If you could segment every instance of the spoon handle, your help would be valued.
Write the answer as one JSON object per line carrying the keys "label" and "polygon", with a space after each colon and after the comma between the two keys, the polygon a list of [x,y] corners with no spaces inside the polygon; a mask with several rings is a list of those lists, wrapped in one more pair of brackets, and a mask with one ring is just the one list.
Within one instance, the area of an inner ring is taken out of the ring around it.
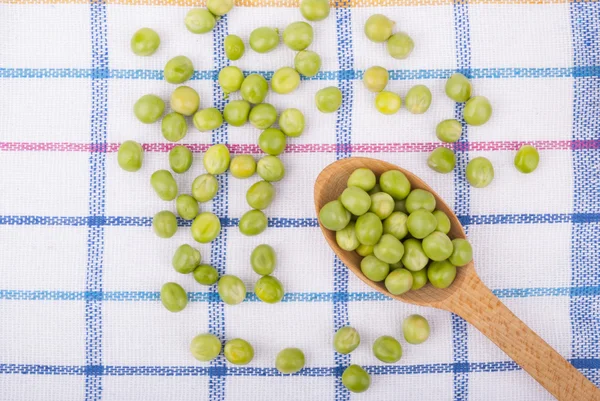
{"label": "spoon handle", "polygon": [[475,275],[463,290],[459,291],[448,309],[460,316],[474,326],[493,342],[555,397],[560,401],[600,401],[600,390],[572,365],[522,321],[515,316]]}

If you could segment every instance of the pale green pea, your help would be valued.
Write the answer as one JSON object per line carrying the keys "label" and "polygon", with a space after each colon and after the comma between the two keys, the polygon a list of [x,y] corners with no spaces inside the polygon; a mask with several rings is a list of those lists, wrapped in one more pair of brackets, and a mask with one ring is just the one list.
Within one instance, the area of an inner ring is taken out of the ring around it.
{"label": "pale green pea", "polygon": [[370,387],[371,381],[370,376],[364,369],[357,365],[353,364],[346,368],[342,375],[342,384],[350,391],[354,393],[361,393],[365,391]]}
{"label": "pale green pea", "polygon": [[494,169],[492,164],[487,158],[483,157],[477,157],[468,162],[466,169],[466,178],[471,185],[476,188],[482,188],[488,186],[492,181],[494,177]]}
{"label": "pale green pea", "polygon": [[223,275],[218,282],[218,291],[219,295],[223,302],[229,305],[236,305],[244,301],[246,297],[246,287],[242,280],[236,276],[232,275]]}
{"label": "pale green pea", "polygon": [[231,161],[230,167],[230,171],[233,177],[241,179],[248,178],[252,176],[256,171],[256,161],[252,155],[236,155]]}
{"label": "pale green pea", "polygon": [[244,340],[240,339],[234,339],[229,341],[225,344],[224,351],[224,355],[227,360],[231,363],[237,365],[245,365],[251,362],[254,356],[254,349],[249,343]]}
{"label": "pale green pea", "polygon": [[431,104],[432,99],[432,95],[430,91],[426,86],[422,85],[417,85],[408,90],[405,99],[405,104],[406,108],[410,113],[415,114],[422,114],[426,112],[429,108]]}
{"label": "pale green pea", "polygon": [[427,276],[427,268],[426,270],[425,268],[417,271],[411,271],[411,273],[413,277],[413,283],[411,289],[412,290],[417,290],[423,287],[427,284],[428,281]]}
{"label": "pale green pea", "polygon": [[178,191],[177,184],[172,175],[168,170],[158,170],[151,175],[150,183],[156,193],[160,199],[167,201],[174,200],[177,195]]}
{"label": "pale green pea", "polygon": [[302,21],[294,22],[290,24],[284,29],[283,36],[283,41],[286,46],[295,51],[300,51],[306,49],[313,41],[313,29],[311,25]]}
{"label": "pale green pea", "polygon": [[383,233],[383,227],[381,221],[377,215],[371,212],[368,212],[363,215],[359,217],[356,222],[355,228],[357,237],[361,244],[368,245],[373,245],[377,244]]}
{"label": "pale green pea", "polygon": [[194,199],[200,202],[207,202],[215,197],[218,191],[219,187],[218,181],[214,175],[210,174],[202,174],[194,179],[191,192]]}
{"label": "pale green pea", "polygon": [[389,18],[381,14],[374,14],[369,17],[366,22],[364,28],[364,32],[368,39],[374,42],[379,43],[387,41],[391,37],[395,22],[391,21]]}
{"label": "pale green pea", "polygon": [[212,360],[218,356],[222,348],[219,338],[212,334],[207,333],[199,335],[193,338],[190,345],[190,351],[193,357],[198,360],[203,362],[207,362]]}
{"label": "pale green pea", "polygon": [[360,244],[356,250],[356,251],[359,255],[364,257],[369,255],[373,254],[374,246],[372,245],[366,245]]}
{"label": "pale green pea", "polygon": [[424,342],[429,338],[430,332],[430,327],[428,322],[423,316],[416,314],[408,316],[404,321],[402,325],[403,333],[405,339],[408,343],[413,344],[420,344]]}
{"label": "pale green pea", "polygon": [[162,115],[164,111],[165,105],[163,100],[155,95],[149,94],[143,96],[138,99],[134,105],[134,113],[139,121],[145,124],[150,124],[156,122]]}
{"label": "pale green pea", "polygon": [[432,213],[428,211],[423,209],[419,209],[409,214],[407,221],[407,225],[409,233],[415,238],[420,239],[424,238],[435,230],[437,226],[437,220]]}
{"label": "pale green pea", "polygon": [[185,56],[176,56],[167,62],[164,68],[164,77],[167,82],[174,84],[179,84],[185,82],[193,76],[194,70],[193,64],[189,58]]}
{"label": "pale green pea", "polygon": [[262,210],[268,207],[272,202],[275,195],[275,190],[273,186],[270,182],[266,181],[258,181],[249,188],[246,194],[246,199],[249,206],[254,209]]}
{"label": "pale green pea", "polygon": [[184,244],[178,247],[172,259],[172,265],[175,270],[180,273],[185,274],[191,273],[201,262],[201,256],[200,251],[187,244]]}
{"label": "pale green pea", "polygon": [[300,83],[300,76],[296,70],[290,67],[284,67],[277,70],[273,75],[271,82],[271,86],[274,92],[281,94],[288,94],[296,90]]}
{"label": "pale green pea", "polygon": [[221,224],[219,218],[211,212],[203,212],[198,215],[194,220],[192,224],[191,229],[192,236],[197,242],[202,243],[206,243],[210,242],[216,238],[219,234],[221,229]]}
{"label": "pale green pea", "polygon": [[375,106],[378,111],[383,114],[387,115],[391,115],[396,113],[400,109],[402,104],[401,99],[399,95],[395,93],[387,91],[381,91],[376,95],[375,100]]}
{"label": "pale green pea", "polygon": [[368,255],[362,259],[360,265],[362,273],[368,278],[373,281],[378,282],[382,281],[388,276],[389,270],[389,264],[382,261],[373,255]]}
{"label": "pale green pea", "polygon": [[223,123],[223,117],[219,110],[215,108],[208,108],[206,109],[200,110],[194,114],[193,121],[194,125],[200,132],[204,132],[214,130],[220,127]]}
{"label": "pale green pea", "polygon": [[233,8],[234,4],[234,0],[207,0],[206,4],[207,8],[210,12],[216,16],[222,16],[226,14]]}
{"label": "pale green pea", "polygon": [[222,89],[225,95],[240,90],[242,84],[244,80],[244,76],[242,71],[238,67],[234,66],[225,66],[219,73],[218,78],[218,82]]}
{"label": "pale green pea", "polygon": [[398,211],[408,214],[408,212],[405,205],[406,201],[407,200],[403,199],[401,200],[396,200],[395,202],[395,206],[394,211]]}
{"label": "pale green pea", "polygon": [[429,259],[424,252],[420,241],[415,239],[408,239],[403,242],[404,248],[404,254],[401,261],[407,270],[414,271],[418,271],[422,269],[426,266],[429,261]]}
{"label": "pale green pea", "polygon": [[377,183],[376,183],[374,187],[370,190],[368,191],[369,195],[373,195],[375,193],[382,192],[381,186]]}
{"label": "pale green pea", "polygon": [[436,127],[436,135],[438,139],[444,142],[451,143],[457,142],[460,138],[462,133],[462,125],[458,120],[454,119],[448,119],[440,122]]}
{"label": "pale green pea", "polygon": [[360,336],[356,329],[350,326],[346,326],[339,329],[334,335],[333,344],[335,351],[342,354],[348,354],[354,350],[359,346],[360,342]]}
{"label": "pale green pea", "polygon": [[380,220],[384,220],[393,212],[395,205],[393,198],[388,194],[384,192],[379,192],[374,194],[370,195],[371,201],[371,205],[369,211],[375,213]]}
{"label": "pale green pea", "polygon": [[436,231],[443,232],[441,233],[448,234],[451,228],[451,224],[450,220],[446,214],[442,211],[440,210],[436,210],[431,214],[433,214],[437,221]]}
{"label": "pale green pea", "polygon": [[379,183],[383,191],[389,194],[396,200],[401,200],[406,198],[410,192],[411,188],[411,185],[408,179],[401,171],[395,170],[390,170],[383,173],[380,178]]}
{"label": "pale green pea", "polygon": [[152,223],[153,229],[157,236],[163,238],[170,238],[176,233],[177,229],[177,221],[176,217],[172,212],[168,211],[161,211],[154,215]]}
{"label": "pale green pea", "polygon": [[261,150],[266,153],[270,155],[276,156],[280,154],[285,150],[286,142],[286,137],[282,131],[278,129],[274,128],[268,128],[260,134],[258,140],[258,144]]}
{"label": "pale green pea", "polygon": [[265,275],[258,280],[255,285],[254,290],[257,297],[262,301],[266,303],[272,304],[280,302],[283,298],[285,292],[282,283],[274,277],[267,275]]}
{"label": "pale green pea", "polygon": [[160,38],[158,34],[153,30],[149,28],[142,28],[135,32],[131,39],[130,44],[131,49],[133,53],[139,56],[149,56],[155,53],[160,45]]}
{"label": "pale green pea", "polygon": [[351,222],[344,228],[336,232],[336,241],[338,245],[344,250],[348,251],[352,251],[358,248],[360,244],[356,236],[355,229],[355,222]]}
{"label": "pale green pea", "polygon": [[360,188],[367,192],[372,190],[376,184],[376,177],[374,173],[370,169],[366,168],[358,168],[352,172],[348,179],[347,184],[348,187],[353,186]]}
{"label": "pale green pea", "polygon": [[428,266],[427,271],[429,281],[434,287],[439,288],[446,288],[450,286],[454,280],[456,276],[456,267],[451,263],[447,259],[443,261],[434,261]]}
{"label": "pale green pea", "polygon": [[263,212],[259,210],[250,210],[243,215],[240,219],[239,224],[239,229],[241,233],[247,236],[253,236],[257,235],[261,233],[267,228],[268,222],[267,218]]}
{"label": "pale green pea", "polygon": [[445,91],[448,97],[453,100],[460,103],[465,102],[470,99],[471,93],[471,84],[466,76],[459,73],[455,73],[450,76],[446,82],[445,87]]}
{"label": "pale green pea", "polygon": [[209,265],[205,264],[201,264],[194,269],[193,274],[195,281],[202,285],[210,286],[216,283],[218,279],[218,271],[213,267]]}
{"label": "pale green pea", "polygon": [[321,209],[319,213],[319,220],[324,227],[330,230],[334,231],[338,231],[343,229],[347,226],[350,221],[351,215],[349,211],[345,209],[341,201],[339,200],[333,200],[324,205]]}
{"label": "pale green pea", "polygon": [[255,104],[259,104],[263,102],[268,93],[268,84],[265,78],[258,74],[252,74],[247,76],[244,80],[240,89],[241,94],[243,99],[250,103]]}
{"label": "pale green pea", "polygon": [[341,107],[342,101],[342,94],[339,88],[331,86],[321,89],[316,93],[315,98],[315,102],[318,110],[324,113],[331,113],[337,111]]}
{"label": "pale green pea", "polygon": [[186,28],[191,32],[197,34],[203,34],[211,31],[214,27],[216,23],[215,17],[209,10],[202,8],[194,8],[189,11],[186,15],[184,21]]}
{"label": "pale green pea", "polygon": [[277,118],[277,112],[274,106],[268,103],[262,103],[257,105],[252,108],[249,114],[249,120],[252,125],[257,128],[262,130],[266,129],[270,127],[276,122]]}
{"label": "pale green pea", "polygon": [[491,105],[486,97],[482,96],[476,96],[468,100],[463,111],[463,117],[466,123],[473,126],[479,126],[484,124],[491,118],[492,114],[492,109]]}
{"label": "pale green pea", "polygon": [[396,59],[406,59],[412,52],[414,48],[414,42],[412,38],[407,34],[403,32],[398,33],[394,34],[388,39],[386,44],[387,50],[390,56]]}
{"label": "pale green pea", "polygon": [[198,215],[199,211],[199,206],[197,201],[193,197],[189,195],[184,194],[180,195],[176,198],[176,206],[177,212],[182,219],[188,220],[192,220]]}
{"label": "pale green pea", "polygon": [[194,114],[199,108],[200,98],[198,94],[194,89],[187,86],[180,86],[174,90],[171,96],[170,101],[171,108],[176,112],[181,114],[185,116],[190,116]]}
{"label": "pale green pea", "polygon": [[425,253],[431,260],[436,261],[442,261],[448,258],[452,255],[453,251],[453,244],[449,237],[445,234],[438,231],[434,231],[422,240],[422,248]]}
{"label": "pale green pea", "polygon": [[346,209],[356,216],[360,216],[369,211],[371,204],[371,198],[367,192],[362,189],[358,187],[351,186],[345,189],[340,196],[340,200]]}
{"label": "pale green pea", "polygon": [[130,172],[135,172],[141,169],[143,161],[143,149],[141,145],[137,142],[130,140],[122,143],[118,150],[117,158],[119,166],[124,170]]}
{"label": "pale green pea", "polygon": [[440,146],[432,151],[427,160],[427,165],[433,170],[439,173],[446,174],[451,172],[454,168],[456,164],[456,155],[452,150],[445,147]]}
{"label": "pale green pea", "polygon": [[254,271],[258,274],[264,276],[272,274],[276,267],[277,260],[276,255],[274,249],[270,246],[266,244],[261,244],[254,249],[251,254],[250,261],[251,266]]}
{"label": "pale green pea", "polygon": [[401,359],[402,353],[402,348],[399,342],[394,338],[390,336],[382,336],[377,338],[373,345],[372,350],[376,358],[383,362],[388,363],[393,363],[397,362]]}
{"label": "pale green pea", "polygon": [[160,294],[162,303],[165,308],[171,312],[180,312],[187,306],[188,300],[187,294],[183,288],[179,284],[172,282],[168,282],[162,286]]}
{"label": "pale green pea", "polygon": [[403,265],[401,260],[395,263],[390,264],[390,272],[395,270],[398,269],[404,268],[404,265]]}
{"label": "pale green pea", "polygon": [[463,266],[469,263],[473,259],[472,248],[471,244],[465,239],[459,238],[452,240],[453,250],[451,256],[449,256],[449,260],[453,265],[458,266]]}
{"label": "pale green pea", "polygon": [[245,100],[234,100],[225,105],[223,113],[224,120],[229,124],[236,127],[243,126],[248,120],[249,115],[251,107],[250,103]]}
{"label": "pale green pea", "polygon": [[382,67],[378,66],[372,66],[365,71],[363,77],[363,83],[366,88],[371,92],[380,92],[384,90],[388,83],[389,79],[389,74],[388,70]]}
{"label": "pale green pea", "polygon": [[295,373],[299,371],[304,367],[305,363],[305,358],[304,354],[300,349],[296,348],[285,348],[277,354],[275,363],[276,369],[280,372],[284,374],[291,374]]}
{"label": "pale green pea", "polygon": [[378,243],[374,247],[374,255],[380,260],[386,263],[391,264],[398,263],[401,259],[404,253],[404,246],[397,238],[390,234],[383,234],[381,238]]}
{"label": "pale green pea", "polygon": [[283,179],[285,174],[285,168],[283,164],[280,159],[275,156],[267,155],[260,159],[257,164],[257,173],[263,180],[271,182],[275,182],[279,181]]}
{"label": "pale green pea", "polygon": [[224,41],[224,45],[226,57],[230,60],[234,61],[240,59],[244,55],[245,51],[245,46],[243,40],[239,36],[235,35],[228,35]]}
{"label": "pale green pea", "polygon": [[297,72],[305,76],[310,77],[314,77],[319,71],[321,67],[322,61],[320,56],[316,52],[308,50],[302,50],[295,55],[294,62],[294,66]]}
{"label": "pale green pea", "polygon": [[300,6],[300,10],[304,18],[310,21],[320,21],[328,17],[330,13],[330,6],[328,0],[301,0]]}
{"label": "pale green pea", "polygon": [[229,150],[225,145],[221,144],[217,144],[208,148],[204,155],[203,164],[207,172],[214,175],[220,174],[225,172],[229,166],[230,162],[230,154]]}
{"label": "pale green pea", "polygon": [[395,211],[383,221],[383,233],[392,235],[399,240],[403,239],[408,233],[407,222],[408,217],[404,212]]}
{"label": "pale green pea", "polygon": [[434,211],[436,206],[436,202],[435,198],[431,192],[421,189],[414,189],[408,196],[405,202],[405,206],[408,212],[411,213],[417,210],[422,209],[432,212]]}
{"label": "pale green pea", "polygon": [[276,48],[279,43],[279,33],[278,29],[267,27],[261,27],[253,30],[250,35],[249,40],[250,47],[255,51],[259,53],[266,53],[271,51]]}
{"label": "pale green pea", "polygon": [[179,145],[172,148],[169,152],[169,164],[172,170],[176,173],[181,174],[189,170],[192,164],[193,160],[193,154],[186,146]]}
{"label": "pale green pea", "polygon": [[187,124],[185,119],[180,113],[173,112],[166,115],[163,119],[161,125],[161,131],[163,136],[167,141],[174,142],[178,142],[186,136],[187,132]]}
{"label": "pale green pea", "polygon": [[279,127],[282,132],[287,136],[292,137],[299,137],[303,132],[305,128],[305,119],[303,113],[299,110],[294,108],[290,108],[283,111],[279,118]]}
{"label": "pale green pea", "polygon": [[536,148],[530,145],[522,145],[516,154],[514,160],[514,164],[518,171],[525,174],[528,174],[534,171],[537,167],[539,163],[539,153]]}

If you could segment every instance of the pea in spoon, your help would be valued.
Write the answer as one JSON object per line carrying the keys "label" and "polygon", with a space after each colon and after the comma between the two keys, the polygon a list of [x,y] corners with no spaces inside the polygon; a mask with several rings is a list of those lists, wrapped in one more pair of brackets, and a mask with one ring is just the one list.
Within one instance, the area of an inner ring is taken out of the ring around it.
{"label": "pea in spoon", "polygon": [[[457,269],[457,276],[452,285],[445,289],[438,289],[428,284],[421,289],[396,296],[389,293],[382,282],[373,282],[364,276],[360,268],[361,257],[355,252],[344,251],[337,244],[334,232],[319,225],[329,245],[348,268],[365,283],[391,298],[416,305],[432,307],[449,311],[461,317],[471,324],[492,341],[554,396],[560,401],[600,401],[600,390],[523,322],[514,315],[482,282],[476,273],[473,262]],[[368,158],[352,157],[335,162],[326,167],[319,175],[315,183],[314,197],[317,216],[322,206],[328,202],[337,199],[346,187],[347,179],[355,169],[364,167],[372,170],[377,177],[387,170],[398,170],[404,173],[410,182],[413,189],[420,188],[431,192],[435,197],[438,209],[446,213],[451,222],[451,230],[449,234],[450,238],[466,238],[463,228],[458,218],[438,194],[423,181],[412,173],[387,162]]]}

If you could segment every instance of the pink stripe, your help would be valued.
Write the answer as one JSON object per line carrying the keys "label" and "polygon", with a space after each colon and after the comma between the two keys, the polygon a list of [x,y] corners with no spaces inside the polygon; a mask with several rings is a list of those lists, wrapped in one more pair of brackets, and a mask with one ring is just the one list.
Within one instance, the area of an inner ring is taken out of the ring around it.
{"label": "pink stripe", "polygon": [[[524,141],[490,141],[448,144],[439,142],[407,143],[354,144],[348,145],[322,144],[287,144],[286,153],[333,153],[338,150],[342,152],[369,153],[392,153],[429,152],[440,146],[445,146],[460,151],[515,151],[525,144],[531,144],[539,150],[569,150],[600,149],[600,139],[586,140],[534,141],[530,142]],[[55,142],[34,143],[30,142],[0,142],[0,151],[11,152],[35,151],[72,152],[117,152],[120,143],[98,144]],[[249,153],[254,154],[263,153],[256,144],[229,144],[228,147],[233,154],[242,154]],[[143,147],[145,151],[163,153],[171,150],[177,144],[171,143],[143,143]],[[193,152],[199,153],[206,151],[210,144],[184,144]]]}

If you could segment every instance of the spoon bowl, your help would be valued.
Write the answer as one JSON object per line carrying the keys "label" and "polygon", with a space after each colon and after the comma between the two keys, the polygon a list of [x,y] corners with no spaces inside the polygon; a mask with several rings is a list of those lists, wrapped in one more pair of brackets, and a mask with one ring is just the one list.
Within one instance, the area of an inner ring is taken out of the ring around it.
{"label": "spoon bowl", "polygon": [[[338,246],[334,232],[327,229],[319,222],[322,231],[329,245],[344,264],[361,280],[376,290],[396,300],[423,306],[429,306],[450,311],[460,316],[475,327],[491,340],[553,395],[560,401],[600,401],[600,391],[571,364],[519,319],[484,285],[476,274],[473,261],[463,267],[457,267],[457,275],[454,281],[448,288],[442,289],[435,288],[429,283],[421,289],[396,296],[389,293],[382,282],[374,282],[364,276],[360,268],[362,257],[355,252],[345,251]],[[327,203],[338,198],[347,186],[347,181],[351,173],[358,168],[367,168],[373,171],[378,178],[385,171],[398,170],[405,174],[411,184],[412,189],[420,188],[431,192],[436,200],[436,208],[442,210],[449,218],[451,223],[450,238],[466,238],[463,228],[457,217],[440,196],[420,178],[410,172],[390,163],[370,158],[353,157],[334,162],[325,168],[319,175],[315,183],[314,194],[315,207],[318,216],[320,209]]]}

